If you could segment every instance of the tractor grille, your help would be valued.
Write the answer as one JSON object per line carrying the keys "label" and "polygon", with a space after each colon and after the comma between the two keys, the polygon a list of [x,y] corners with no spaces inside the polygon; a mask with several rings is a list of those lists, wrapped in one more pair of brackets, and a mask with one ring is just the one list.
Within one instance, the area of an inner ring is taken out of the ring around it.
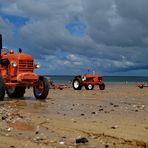
{"label": "tractor grille", "polygon": [[33,66],[33,60],[19,60],[19,72],[33,72],[34,67]]}

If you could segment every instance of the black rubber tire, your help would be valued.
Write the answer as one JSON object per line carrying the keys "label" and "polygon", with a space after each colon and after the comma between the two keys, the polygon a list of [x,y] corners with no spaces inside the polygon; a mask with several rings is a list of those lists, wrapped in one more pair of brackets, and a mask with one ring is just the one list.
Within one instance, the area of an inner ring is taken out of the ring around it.
{"label": "black rubber tire", "polygon": [[11,90],[10,92],[8,88],[6,88],[6,90],[7,94],[9,98],[20,98],[24,97],[26,87],[22,86],[17,86],[13,89],[15,90],[11,92]]}
{"label": "black rubber tire", "polygon": [[81,81],[77,78],[76,77],[73,81],[72,86],[74,90],[81,90],[82,89],[82,85]]}
{"label": "black rubber tire", "polygon": [[0,75],[0,101],[3,101],[5,96],[5,87],[4,80]]}
{"label": "black rubber tire", "polygon": [[46,99],[47,95],[48,97],[49,89],[49,83],[48,79],[42,76],[39,76],[39,79],[37,83],[40,85],[41,84],[43,88],[43,90],[39,90],[38,88],[34,86],[33,89],[34,97],[35,95],[36,99],[43,99],[41,100]]}
{"label": "black rubber tire", "polygon": [[103,83],[99,85],[100,90],[104,90],[105,88],[105,84]]}
{"label": "black rubber tire", "polygon": [[95,85],[89,84],[85,86],[85,89],[88,90],[93,90],[94,86]]}

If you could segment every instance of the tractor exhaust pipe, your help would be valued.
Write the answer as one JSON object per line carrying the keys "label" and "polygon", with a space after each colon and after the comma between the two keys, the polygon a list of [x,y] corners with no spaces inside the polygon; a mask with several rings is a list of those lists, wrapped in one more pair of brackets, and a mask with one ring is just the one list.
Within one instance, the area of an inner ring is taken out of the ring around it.
{"label": "tractor exhaust pipe", "polygon": [[0,33],[0,57],[1,59],[1,55],[2,43],[2,35]]}

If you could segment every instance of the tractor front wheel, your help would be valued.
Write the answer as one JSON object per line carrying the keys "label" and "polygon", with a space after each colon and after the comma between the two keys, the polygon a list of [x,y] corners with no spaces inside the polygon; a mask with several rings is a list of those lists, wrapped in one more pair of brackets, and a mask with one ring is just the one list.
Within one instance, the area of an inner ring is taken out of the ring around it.
{"label": "tractor front wheel", "polygon": [[14,87],[6,87],[6,91],[9,98],[22,98],[24,96],[26,87],[22,86],[18,86]]}
{"label": "tractor front wheel", "polygon": [[105,84],[103,83],[99,85],[100,90],[104,90],[105,88]]}
{"label": "tractor front wheel", "polygon": [[81,90],[82,89],[82,85],[79,79],[77,79],[77,78],[73,80],[73,86],[74,90]]}
{"label": "tractor front wheel", "polygon": [[42,76],[39,76],[39,79],[36,86],[33,87],[33,91],[34,95],[36,98],[37,99],[46,99],[47,95],[48,97],[49,89],[49,84],[48,79]]}
{"label": "tractor front wheel", "polygon": [[5,92],[5,86],[3,78],[0,76],[0,101],[3,101],[4,100]]}

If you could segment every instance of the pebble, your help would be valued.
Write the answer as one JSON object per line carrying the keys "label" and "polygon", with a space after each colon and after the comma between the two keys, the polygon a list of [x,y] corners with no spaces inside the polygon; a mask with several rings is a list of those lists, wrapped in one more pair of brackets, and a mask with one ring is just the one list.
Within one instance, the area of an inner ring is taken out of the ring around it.
{"label": "pebble", "polygon": [[77,121],[76,120],[72,118],[71,120],[73,123],[77,123]]}
{"label": "pebble", "polygon": [[80,137],[76,139],[76,144],[85,144],[89,142],[87,138],[83,137]]}
{"label": "pebble", "polygon": [[111,101],[110,104],[110,105],[114,105]]}
{"label": "pebble", "polygon": [[118,127],[118,125],[115,125],[110,128],[114,129],[117,129]]}
{"label": "pebble", "polygon": [[96,112],[92,112],[91,114],[96,114]]}
{"label": "pebble", "polygon": [[100,107],[99,111],[103,111],[105,109],[101,108]]}
{"label": "pebble", "polygon": [[10,148],[17,148],[14,146],[10,146]]}
{"label": "pebble", "polygon": [[113,105],[113,107],[119,107],[119,105]]}
{"label": "pebble", "polygon": [[5,116],[1,116],[3,117],[0,119],[4,120],[8,117]]}
{"label": "pebble", "polygon": [[39,134],[39,131],[36,131],[35,134]]}
{"label": "pebble", "polygon": [[10,127],[6,130],[9,132],[13,130],[13,129],[14,128]]}
{"label": "pebble", "polygon": [[64,141],[60,141],[59,143],[60,145],[64,145],[66,143]]}
{"label": "pebble", "polygon": [[145,105],[141,105],[140,109],[144,110],[145,109]]}
{"label": "pebble", "polygon": [[138,109],[136,109],[135,112],[138,112]]}
{"label": "pebble", "polygon": [[105,144],[105,148],[108,148],[110,146],[107,144]]}

